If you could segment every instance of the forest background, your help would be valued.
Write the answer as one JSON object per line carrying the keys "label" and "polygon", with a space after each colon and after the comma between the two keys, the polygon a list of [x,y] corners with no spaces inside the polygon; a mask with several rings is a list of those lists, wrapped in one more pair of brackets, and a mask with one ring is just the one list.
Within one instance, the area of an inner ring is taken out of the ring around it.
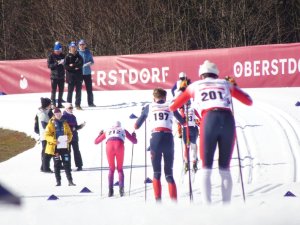
{"label": "forest background", "polygon": [[258,45],[300,42],[300,0],[168,0],[83,0],[72,0],[68,1],[62,0],[1,0],[0,51],[0,60],[8,60],[46,58],[53,47],[55,41],[59,41],[63,44],[65,52],[69,42],[84,38],[95,56],[120,55],[161,52],[195,50],[218,48],[226,48]]}

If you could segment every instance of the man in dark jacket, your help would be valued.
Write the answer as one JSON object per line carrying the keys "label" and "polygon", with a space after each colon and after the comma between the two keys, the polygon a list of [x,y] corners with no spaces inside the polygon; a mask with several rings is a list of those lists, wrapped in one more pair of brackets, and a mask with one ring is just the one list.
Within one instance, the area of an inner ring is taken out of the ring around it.
{"label": "man in dark jacket", "polygon": [[52,104],[55,108],[56,106],[56,91],[58,87],[58,102],[57,106],[58,108],[62,108],[63,107],[62,103],[62,99],[64,90],[64,83],[65,77],[64,60],[65,56],[62,52],[62,47],[60,43],[59,42],[55,42],[54,48],[52,53],[48,56],[48,60],[47,61],[48,67],[51,71],[51,98]]}
{"label": "man in dark jacket", "polygon": [[76,48],[77,47],[75,42],[71,42],[69,45],[69,53],[66,55],[64,64],[66,71],[66,81],[68,84],[68,89],[67,102],[72,103],[72,99],[74,88],[76,88],[75,105],[76,109],[81,110],[82,110],[81,106],[81,96],[82,88],[83,76],[82,71],[83,63],[83,59],[78,52]]}

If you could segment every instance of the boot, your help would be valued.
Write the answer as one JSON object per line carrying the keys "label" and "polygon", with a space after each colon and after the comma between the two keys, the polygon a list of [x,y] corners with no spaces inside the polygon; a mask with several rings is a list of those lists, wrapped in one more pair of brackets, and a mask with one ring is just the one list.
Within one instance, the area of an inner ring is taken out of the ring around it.
{"label": "boot", "polygon": [[57,181],[56,187],[57,186],[61,186],[61,181]]}
{"label": "boot", "polygon": [[193,169],[195,173],[196,173],[198,169],[197,165],[197,161],[194,161],[193,164]]}
{"label": "boot", "polygon": [[69,186],[76,186],[76,184],[74,184],[72,180],[69,180]]}
{"label": "boot", "polygon": [[124,188],[125,187],[120,187],[119,190],[120,196],[123,197],[125,195]]}
{"label": "boot", "polygon": [[114,191],[113,188],[109,188],[109,190],[108,197],[112,197],[114,195]]}
{"label": "boot", "polygon": [[189,169],[187,161],[184,166],[184,172],[187,173]]}

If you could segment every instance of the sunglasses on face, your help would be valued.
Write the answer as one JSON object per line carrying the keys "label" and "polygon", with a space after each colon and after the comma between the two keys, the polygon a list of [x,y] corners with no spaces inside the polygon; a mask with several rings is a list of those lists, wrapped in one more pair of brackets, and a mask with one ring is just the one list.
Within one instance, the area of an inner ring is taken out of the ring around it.
{"label": "sunglasses on face", "polygon": [[73,107],[69,107],[68,109],[73,109]]}

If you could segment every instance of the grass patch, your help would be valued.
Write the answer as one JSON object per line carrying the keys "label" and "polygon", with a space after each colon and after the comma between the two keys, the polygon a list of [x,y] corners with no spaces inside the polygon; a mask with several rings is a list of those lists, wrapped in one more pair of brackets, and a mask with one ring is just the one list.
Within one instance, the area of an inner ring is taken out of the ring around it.
{"label": "grass patch", "polygon": [[35,139],[28,136],[23,132],[14,131],[0,128],[0,162],[2,162],[11,158],[12,157],[16,156],[16,155],[34,147],[36,143]]}

